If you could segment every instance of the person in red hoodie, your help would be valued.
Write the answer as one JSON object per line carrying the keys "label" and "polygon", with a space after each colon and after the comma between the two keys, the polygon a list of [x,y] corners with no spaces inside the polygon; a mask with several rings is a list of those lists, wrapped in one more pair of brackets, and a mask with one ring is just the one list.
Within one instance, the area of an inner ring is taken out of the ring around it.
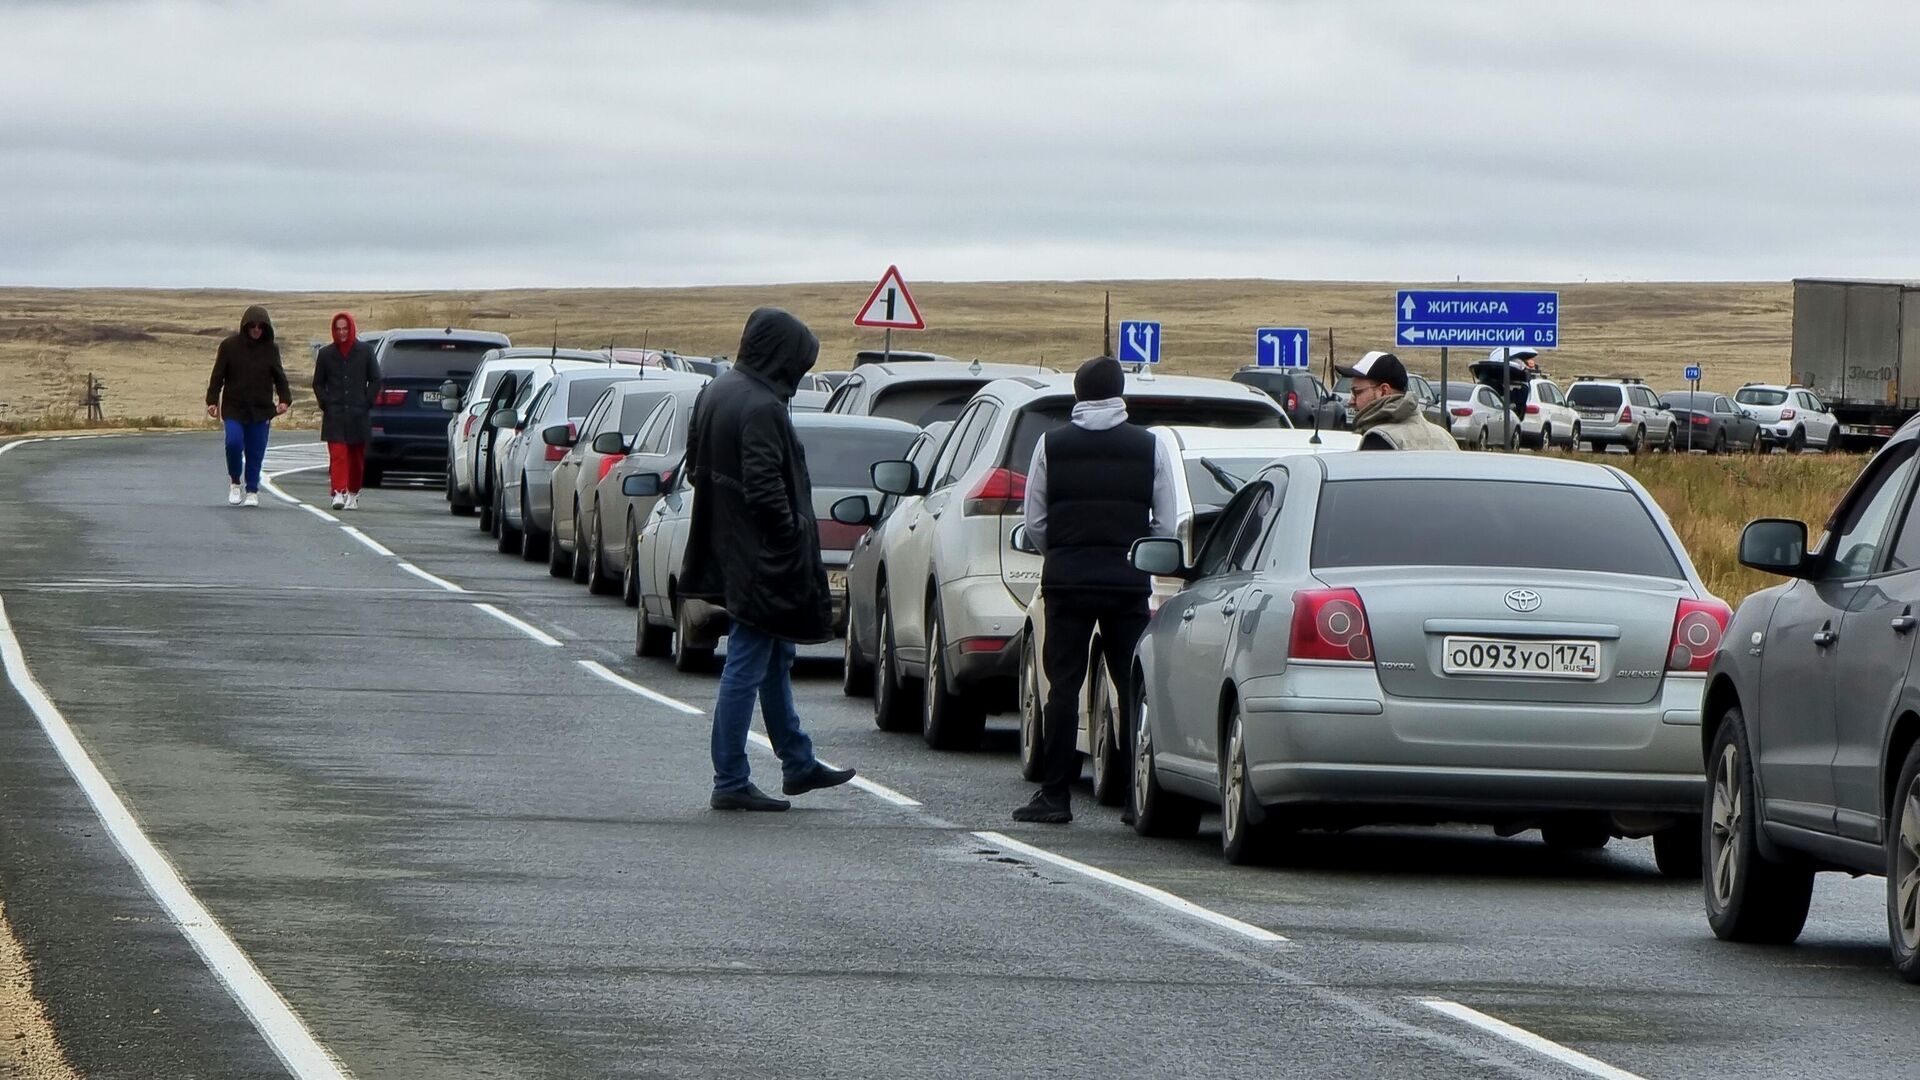
{"label": "person in red hoodie", "polygon": [[370,410],[377,395],[381,378],[373,347],[357,338],[357,326],[351,314],[343,311],[332,318],[330,343],[318,351],[312,386],[323,414],[322,437],[329,449],[333,509],[358,510],[358,497],[363,481],[367,445],[371,436]]}

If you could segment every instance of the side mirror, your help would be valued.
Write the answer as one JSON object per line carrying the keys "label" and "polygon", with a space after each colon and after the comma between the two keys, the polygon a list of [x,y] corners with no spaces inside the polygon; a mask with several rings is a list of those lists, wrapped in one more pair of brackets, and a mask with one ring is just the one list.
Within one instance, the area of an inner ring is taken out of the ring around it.
{"label": "side mirror", "polygon": [[629,497],[657,497],[663,494],[665,485],[662,476],[656,473],[636,473],[627,475],[622,482],[622,493]]}
{"label": "side mirror", "polygon": [[1135,541],[1128,556],[1134,569],[1155,577],[1188,578],[1192,571],[1185,565],[1182,545],[1178,539],[1162,537],[1149,537]]}
{"label": "side mirror", "polygon": [[510,408],[503,408],[492,415],[488,422],[491,427],[496,430],[512,430],[520,427],[520,419],[517,412]]}
{"label": "side mirror", "polygon": [[1789,577],[1804,576],[1807,553],[1807,527],[1801,521],[1784,519],[1760,519],[1749,523],[1742,532],[1739,548],[1739,560],[1742,565],[1764,572]]}
{"label": "side mirror", "polygon": [[547,446],[562,447],[572,447],[577,440],[571,424],[560,424],[547,427],[541,431],[541,439]]}
{"label": "side mirror", "polygon": [[448,395],[443,393],[439,403],[442,410],[449,413],[462,411],[464,401],[457,395]]}
{"label": "side mirror", "polygon": [[871,503],[866,495],[851,495],[836,501],[830,508],[831,519],[840,524],[852,526],[872,526],[875,517]]}
{"label": "side mirror", "polygon": [[618,455],[626,453],[628,449],[625,435],[617,431],[608,431],[597,435],[592,442],[590,447],[594,453],[604,455]]}
{"label": "side mirror", "polygon": [[443,382],[439,388],[443,399],[456,399],[462,396],[462,386],[453,380],[449,379]]}
{"label": "side mirror", "polygon": [[1025,524],[1015,525],[1009,539],[1010,545],[1014,550],[1033,555],[1038,555],[1042,554],[1032,539],[1030,532]]}
{"label": "side mirror", "polygon": [[914,494],[918,484],[917,468],[911,462],[904,460],[892,460],[875,463],[871,468],[871,475],[875,489],[885,494],[899,496]]}

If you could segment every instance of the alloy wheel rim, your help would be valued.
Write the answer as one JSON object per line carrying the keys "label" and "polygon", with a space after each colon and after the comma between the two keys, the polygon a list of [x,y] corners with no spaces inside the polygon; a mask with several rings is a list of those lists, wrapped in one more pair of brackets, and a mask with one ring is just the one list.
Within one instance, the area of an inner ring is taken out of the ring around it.
{"label": "alloy wheel rim", "polygon": [[930,620],[928,637],[926,686],[922,697],[923,731],[930,733],[934,727],[935,697],[942,685],[941,656],[943,649],[942,635],[937,623]]}
{"label": "alloy wheel rim", "polygon": [[1243,751],[1241,729],[1236,721],[1229,744],[1229,759],[1227,773],[1227,789],[1223,803],[1223,834],[1228,843],[1236,840],[1240,834],[1242,823],[1242,798],[1244,781],[1242,758]]}
{"label": "alloy wheel rim", "polygon": [[1152,748],[1147,704],[1141,701],[1137,720],[1138,730],[1135,742],[1133,798],[1137,808],[1144,808],[1148,799],[1152,765]]}
{"label": "alloy wheel rim", "polygon": [[1029,650],[1021,669],[1021,720],[1025,746],[1031,759],[1036,759],[1040,756],[1039,740],[1040,726],[1037,720],[1037,681],[1033,668],[1032,658]]}
{"label": "alloy wheel rim", "polygon": [[1910,952],[1920,949],[1920,777],[1916,779],[1904,795],[1894,867],[1896,911],[1896,923],[1903,948]]}
{"label": "alloy wheel rim", "polygon": [[886,599],[883,593],[877,617],[876,670],[876,681],[873,699],[877,716],[885,716],[890,706],[894,689],[892,656],[890,632],[890,619],[887,612]]}
{"label": "alloy wheel rim", "polygon": [[1723,910],[1730,905],[1740,876],[1738,833],[1743,823],[1744,797],[1739,770],[1738,748],[1730,743],[1723,751],[1714,779],[1709,838],[1709,867],[1716,905]]}

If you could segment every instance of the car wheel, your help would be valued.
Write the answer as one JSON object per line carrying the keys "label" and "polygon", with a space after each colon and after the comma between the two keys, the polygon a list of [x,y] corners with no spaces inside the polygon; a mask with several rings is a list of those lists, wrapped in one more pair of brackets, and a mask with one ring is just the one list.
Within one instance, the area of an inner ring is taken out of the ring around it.
{"label": "car wheel", "polygon": [[1089,740],[1094,797],[1099,804],[1109,806],[1122,806],[1127,799],[1126,782],[1130,765],[1129,742],[1121,728],[1121,717],[1110,689],[1104,659],[1091,665],[1093,694],[1089,704]]}
{"label": "car wheel", "polygon": [[621,592],[624,604],[630,607],[640,607],[640,587],[638,567],[639,560],[638,545],[638,532],[630,510],[623,541],[624,553],[624,563],[622,573]]}
{"label": "car wheel", "polygon": [[1603,849],[1612,840],[1607,822],[1588,819],[1576,819],[1544,825],[1540,830],[1543,840],[1549,847],[1567,851],[1587,851]]}
{"label": "car wheel", "polygon": [[1521,433],[1519,428],[1516,424],[1507,432],[1505,444],[1505,449],[1509,452],[1515,452],[1519,449],[1521,442]]}
{"label": "car wheel", "polygon": [[841,690],[845,697],[862,697],[870,695],[874,688],[874,667],[860,652],[852,608],[850,603],[843,643],[843,673]]}
{"label": "car wheel", "polygon": [[636,630],[635,655],[644,658],[664,658],[673,653],[674,628],[654,625],[650,620],[645,610],[642,608],[636,611]]}
{"label": "car wheel", "polygon": [[1039,782],[1044,774],[1044,703],[1041,697],[1039,659],[1033,644],[1032,631],[1029,627],[1023,638],[1020,665],[1019,688],[1019,762],[1022,779]]}
{"label": "car wheel", "polygon": [[491,536],[496,534],[496,518],[492,500],[488,498],[481,501],[478,506],[478,518],[476,523],[478,530]]}
{"label": "car wheel", "polygon": [[922,702],[922,736],[928,746],[938,749],[972,749],[978,745],[984,728],[984,713],[974,701],[948,690],[945,669],[946,638],[941,611],[937,599],[927,614],[927,673]]}
{"label": "car wheel", "polygon": [[1577,453],[1581,442],[1579,425],[1576,422],[1573,426],[1571,436],[1565,444],[1565,448],[1568,453]]}
{"label": "car wheel", "polygon": [[1808,448],[1805,428],[1796,428],[1790,437],[1788,444],[1789,451],[1796,454],[1804,454]]}
{"label": "car wheel", "polygon": [[454,475],[453,465],[450,460],[447,470],[446,484],[450,513],[454,516],[471,516],[477,511],[472,504],[460,501]]}
{"label": "car wheel", "polygon": [[1769,455],[1773,453],[1774,447],[1771,441],[1766,439],[1763,434],[1757,445],[1757,452],[1764,455]]}
{"label": "car wheel", "polygon": [[1605,444],[1598,440],[1590,440],[1588,444],[1589,451],[1596,454],[1605,452]]}
{"label": "car wheel", "polygon": [[520,530],[521,538],[521,554],[524,561],[535,562],[550,558],[552,546],[550,534],[541,531],[533,524],[530,514],[526,487],[523,479],[521,486],[519,498],[522,525]]}
{"label": "car wheel", "polygon": [[1221,779],[1222,853],[1228,862],[1235,865],[1245,865],[1261,861],[1269,856],[1278,830],[1260,805],[1251,784],[1246,752],[1244,725],[1237,705],[1229,726]]}
{"label": "car wheel", "polygon": [[1153,723],[1139,679],[1135,677],[1132,682],[1133,776],[1130,799],[1135,832],[1143,836],[1177,838],[1192,837],[1197,831],[1203,808],[1196,800],[1165,791],[1159,783],[1154,763]]}
{"label": "car wheel", "polygon": [[714,659],[714,649],[709,646],[693,646],[689,644],[693,636],[693,628],[688,605],[676,601],[674,605],[675,623],[672,652],[676,670],[688,673],[703,673],[711,669]]}
{"label": "car wheel", "polygon": [[497,549],[502,554],[518,554],[522,544],[522,533],[509,522],[505,513],[504,492],[496,492],[495,501],[495,514]]}
{"label": "car wheel", "polygon": [[1483,425],[1480,429],[1476,441],[1475,448],[1479,451],[1487,451],[1490,447],[1490,435],[1487,427]]}
{"label": "car wheel", "polygon": [[1894,964],[1899,974],[1908,982],[1920,983],[1920,743],[1910,748],[1898,780],[1890,812],[1887,871],[1889,931]]}
{"label": "car wheel", "polygon": [[1662,875],[1668,878],[1698,880],[1703,861],[1700,822],[1694,818],[1688,818],[1684,822],[1656,832],[1652,837],[1656,865]]}
{"label": "car wheel", "polygon": [[[559,542],[555,531],[550,531],[548,535],[547,556],[547,566],[550,576],[561,578],[572,577],[577,560],[574,556],[570,556]],[[554,530],[557,530],[557,509],[553,519]],[[577,549],[578,533],[576,528],[573,538]],[[576,509],[574,516],[576,527],[579,517]]]}
{"label": "car wheel", "polygon": [[1760,433],[1756,430],[1747,449],[1752,454],[1757,455],[1762,452],[1763,441]]}
{"label": "car wheel", "polygon": [[1673,425],[1670,424],[1667,428],[1661,448],[1663,453],[1670,454],[1674,453],[1676,449],[1676,437]]}
{"label": "car wheel", "polygon": [[607,571],[605,565],[599,509],[597,503],[592,511],[592,524],[586,535],[586,578],[585,583],[590,594],[597,595],[611,595],[619,591],[619,586]]}
{"label": "car wheel", "polygon": [[874,714],[876,726],[885,731],[906,731],[917,725],[920,720],[918,702],[914,698],[915,684],[905,678],[899,671],[889,593],[883,584],[878,594],[877,608]]}
{"label": "car wheel", "polygon": [[568,568],[573,584],[586,585],[591,581],[591,565],[585,527],[586,521],[580,507],[576,504],[573,517],[572,533],[573,537],[572,556]]}
{"label": "car wheel", "polygon": [[1543,424],[1537,443],[1531,448],[1543,451],[1550,450],[1553,445],[1551,424]]}
{"label": "car wheel", "polygon": [[1723,429],[1716,433],[1710,452],[1717,455],[1726,453],[1728,448],[1728,442],[1726,433]]}
{"label": "car wheel", "polygon": [[1626,449],[1629,455],[1637,456],[1642,450],[1644,446],[1645,431],[1643,427],[1637,427],[1626,443]]}
{"label": "car wheel", "polygon": [[1809,912],[1814,872],[1807,864],[1776,862],[1765,857],[1758,846],[1759,804],[1754,792],[1752,761],[1741,711],[1736,705],[1725,714],[1709,758],[1709,779],[1703,824],[1704,894],[1709,924],[1721,940],[1787,945],[1799,937]]}

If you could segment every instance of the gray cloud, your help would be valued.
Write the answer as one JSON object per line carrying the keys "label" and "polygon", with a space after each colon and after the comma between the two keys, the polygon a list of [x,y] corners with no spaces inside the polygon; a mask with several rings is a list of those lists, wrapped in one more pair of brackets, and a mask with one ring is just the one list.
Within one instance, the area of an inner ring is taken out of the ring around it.
{"label": "gray cloud", "polygon": [[1904,55],[1920,21],[1909,5],[1200,2],[793,3],[589,0],[311,4],[261,0],[248,3],[3,3],[8,29],[0,89],[0,281],[24,284],[228,285],[341,288],[734,282],[866,278],[893,260],[917,278],[1258,276],[1367,279],[1780,278],[1808,272],[1908,276],[1920,226],[1911,206],[1920,146],[1920,68]]}

